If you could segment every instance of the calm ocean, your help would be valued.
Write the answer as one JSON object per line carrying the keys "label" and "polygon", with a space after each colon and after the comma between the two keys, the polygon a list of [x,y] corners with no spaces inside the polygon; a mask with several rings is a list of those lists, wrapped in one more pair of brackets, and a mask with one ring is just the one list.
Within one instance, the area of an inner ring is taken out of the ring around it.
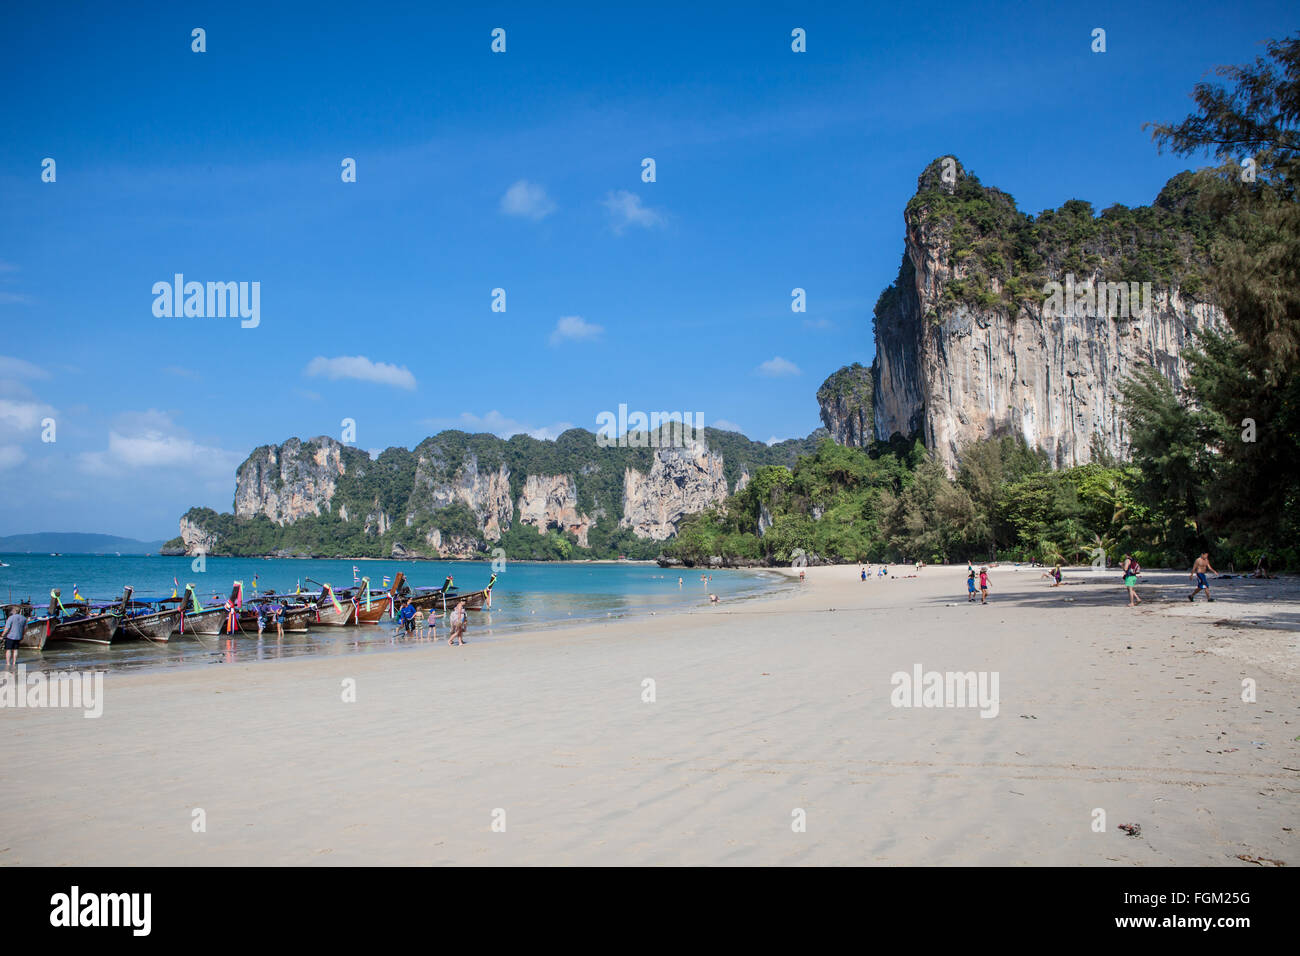
{"label": "calm ocean", "polygon": [[[30,598],[37,609],[45,608],[51,588],[60,588],[66,604],[76,587],[86,599],[108,602],[121,595],[124,584],[133,586],[138,596],[170,596],[174,578],[182,588],[192,582],[203,604],[228,596],[233,580],[243,580],[246,598],[273,589],[281,593],[309,587],[308,578],[343,588],[353,585],[354,567],[378,589],[384,578],[402,570],[411,586],[440,586],[448,573],[462,592],[483,588],[492,574],[490,562],[428,562],[256,559],[207,557],[204,573],[194,572],[191,558],[165,557],[0,554],[0,598],[5,602]],[[651,564],[509,563],[497,578],[491,611],[470,612],[469,638],[504,637],[575,622],[638,616],[704,606],[711,591],[726,603],[766,595],[793,586],[774,572],[729,570],[667,570]],[[355,628],[313,628],[307,633],[269,639],[175,636],[165,645],[134,641],[107,646],[54,644],[44,652],[22,651],[19,659],[31,668],[152,668],[289,657],[298,655],[374,652],[408,645],[392,642],[393,627],[387,619],[378,626]],[[712,583],[701,582],[701,574],[711,574]]]}

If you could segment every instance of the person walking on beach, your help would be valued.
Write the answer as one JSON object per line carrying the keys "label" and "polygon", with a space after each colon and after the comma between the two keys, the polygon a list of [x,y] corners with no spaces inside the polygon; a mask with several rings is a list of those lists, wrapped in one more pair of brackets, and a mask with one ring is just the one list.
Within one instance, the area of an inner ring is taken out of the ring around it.
{"label": "person walking on beach", "polygon": [[18,650],[24,635],[25,629],[31,614],[31,609],[29,605],[23,604],[7,615],[2,635],[4,643],[6,667],[10,669],[16,667]]}
{"label": "person walking on beach", "polygon": [[451,629],[448,642],[449,646],[456,644],[465,644],[464,632],[467,625],[467,619],[464,602],[462,599],[457,604],[451,615],[450,622]]}
{"label": "person walking on beach", "polygon": [[1122,564],[1123,582],[1129,593],[1129,607],[1139,605],[1143,601],[1136,592],[1138,564],[1130,555],[1126,554],[1123,559]]}
{"label": "person walking on beach", "polygon": [[976,573],[973,567],[969,567],[967,580],[968,590],[968,603],[974,603],[977,593],[976,580]]}
{"label": "person walking on beach", "polygon": [[979,583],[981,595],[981,604],[987,604],[987,595],[989,587],[989,581],[986,567],[981,567],[979,575]]}
{"label": "person walking on beach", "polygon": [[1056,563],[1051,572],[1045,572],[1039,576],[1043,578],[1050,578],[1053,582],[1052,587],[1060,586],[1062,578],[1062,573],[1059,563]]}
{"label": "person walking on beach", "polygon": [[1208,552],[1203,552],[1194,562],[1189,578],[1195,578],[1198,587],[1188,596],[1189,602],[1194,602],[1195,595],[1204,589],[1208,601],[1213,602],[1215,598],[1211,596],[1206,573],[1219,574],[1211,565],[1208,556]]}

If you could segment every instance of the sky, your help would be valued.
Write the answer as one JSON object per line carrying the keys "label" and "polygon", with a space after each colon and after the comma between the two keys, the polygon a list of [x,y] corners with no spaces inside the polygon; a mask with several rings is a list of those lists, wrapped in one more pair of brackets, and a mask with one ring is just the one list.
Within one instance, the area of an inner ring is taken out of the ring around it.
{"label": "sky", "polygon": [[[1032,214],[1076,197],[1103,207],[1150,203],[1169,176],[1198,162],[1159,154],[1142,124],[1185,117],[1192,87],[1216,65],[1246,62],[1300,23],[1290,3],[1174,3],[680,4],[491,4],[465,12],[428,4],[4,4],[0,22],[0,486],[0,534],[70,529],[166,539],[190,505],[231,510],[235,468],[255,446],[324,434],[340,438],[349,418],[359,448],[410,447],[443,428],[549,437],[618,409],[684,411],[762,441],[804,436],[820,425],[815,390],[839,366],[873,359],[871,308],[899,269],[904,208],[926,163],[948,154]],[[164,314],[154,287],[179,273],[189,281],[258,283],[257,318]],[[806,312],[792,311],[793,289],[804,289]],[[806,51],[792,50],[794,29],[805,31]],[[1105,30],[1105,52],[1093,52],[1095,28]],[[504,30],[505,52],[492,51],[495,29]]]}

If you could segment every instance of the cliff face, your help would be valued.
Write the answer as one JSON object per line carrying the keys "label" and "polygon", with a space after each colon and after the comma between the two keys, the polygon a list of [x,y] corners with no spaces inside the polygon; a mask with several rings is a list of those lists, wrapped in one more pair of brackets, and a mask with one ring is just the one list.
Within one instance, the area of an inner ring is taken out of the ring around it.
{"label": "cliff face", "polygon": [[437,511],[459,502],[469,508],[477,518],[479,530],[487,541],[499,541],[503,530],[509,529],[514,513],[510,492],[510,473],[504,464],[494,469],[482,470],[477,456],[470,453],[449,479],[437,476],[430,459],[421,455],[416,468],[413,492],[408,502],[407,526],[412,525],[416,514],[421,511]]}
{"label": "cliff face", "polygon": [[1046,452],[1058,468],[1088,462],[1094,436],[1109,453],[1124,458],[1129,448],[1120,396],[1120,383],[1139,365],[1155,366],[1177,387],[1188,372],[1182,354],[1197,330],[1224,324],[1221,310],[1201,299],[1207,225],[1196,217],[1176,177],[1153,206],[1135,210],[1115,206],[1096,219],[1087,204],[1074,201],[1034,219],[1017,212],[1009,196],[983,187],[954,163],[946,180],[938,161],[921,176],[917,197],[907,206],[904,261],[897,282],[881,296],[875,319],[874,420],[876,438],[917,435],[952,471],[965,444],[1000,433],[1016,433]]}
{"label": "cliff face", "polygon": [[181,541],[188,553],[264,553],[283,548],[297,552],[384,556],[392,554],[464,558],[486,554],[503,545],[511,557],[532,556],[539,543],[558,531],[579,548],[598,547],[614,554],[629,552],[628,534],[647,543],[638,556],[653,557],[653,544],[673,535],[682,517],[723,501],[730,485],[743,488],[752,470],[767,464],[792,464],[798,454],[809,451],[821,433],[769,447],[734,433],[705,430],[717,447],[601,447],[593,433],[575,428],[549,443],[519,435],[507,441],[491,436],[444,431],[411,449],[389,448],[373,460],[366,453],[324,437],[257,448],[237,470],[234,516],[193,508],[181,521]]}
{"label": "cliff face", "polygon": [[580,547],[588,547],[588,533],[594,522],[590,517],[579,512],[577,487],[574,478],[568,475],[528,475],[525,481],[518,505],[519,521],[534,526],[541,533],[553,528],[574,535]]}
{"label": "cliff face", "polygon": [[237,469],[234,507],[237,518],[262,514],[278,524],[295,521],[307,515],[319,515],[329,509],[339,479],[346,471],[344,456],[346,446],[330,438],[318,437],[306,442],[293,438],[279,446],[261,446]]}
{"label": "cliff face", "polygon": [[821,418],[831,437],[838,444],[853,447],[866,447],[874,437],[873,410],[873,380],[871,371],[858,363],[840,369],[828,378],[817,392]]}
{"label": "cliff face", "polygon": [[727,497],[727,481],[724,474],[724,460],[701,446],[693,448],[656,450],[653,463],[647,474],[631,468],[625,472],[623,517],[619,525],[630,530],[639,537],[662,541],[674,534],[682,517],[699,512]]}

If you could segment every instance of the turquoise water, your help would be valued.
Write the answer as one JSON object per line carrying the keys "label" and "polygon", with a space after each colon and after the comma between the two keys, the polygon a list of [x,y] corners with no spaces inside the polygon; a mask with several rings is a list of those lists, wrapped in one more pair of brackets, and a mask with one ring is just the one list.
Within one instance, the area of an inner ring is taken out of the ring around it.
{"label": "turquoise water", "polygon": [[[66,604],[76,587],[85,598],[109,602],[130,584],[140,596],[169,596],[175,579],[182,588],[192,582],[203,604],[228,596],[233,580],[243,580],[247,598],[270,589],[290,593],[300,584],[309,589],[308,578],[341,588],[353,585],[353,567],[377,589],[385,577],[402,570],[411,586],[440,586],[448,573],[462,592],[484,588],[492,573],[491,562],[426,562],[207,558],[204,572],[195,572],[190,558],[166,557],[0,554],[0,598],[7,602],[30,598],[35,608],[44,609],[52,587],[60,588]],[[726,570],[665,570],[651,564],[610,564],[509,562],[498,575],[491,611],[470,612],[468,638],[502,638],[575,622],[640,616],[704,606],[711,592],[727,603],[772,593],[792,586],[773,572]],[[407,640],[394,641],[393,626],[386,620],[376,627],[313,628],[307,633],[276,638],[175,636],[165,645],[134,641],[101,648],[93,645],[55,645],[43,652],[21,651],[20,659],[30,667],[135,669],[283,658],[303,655],[375,652],[409,646]],[[711,582],[701,582],[701,574],[711,575]]]}

